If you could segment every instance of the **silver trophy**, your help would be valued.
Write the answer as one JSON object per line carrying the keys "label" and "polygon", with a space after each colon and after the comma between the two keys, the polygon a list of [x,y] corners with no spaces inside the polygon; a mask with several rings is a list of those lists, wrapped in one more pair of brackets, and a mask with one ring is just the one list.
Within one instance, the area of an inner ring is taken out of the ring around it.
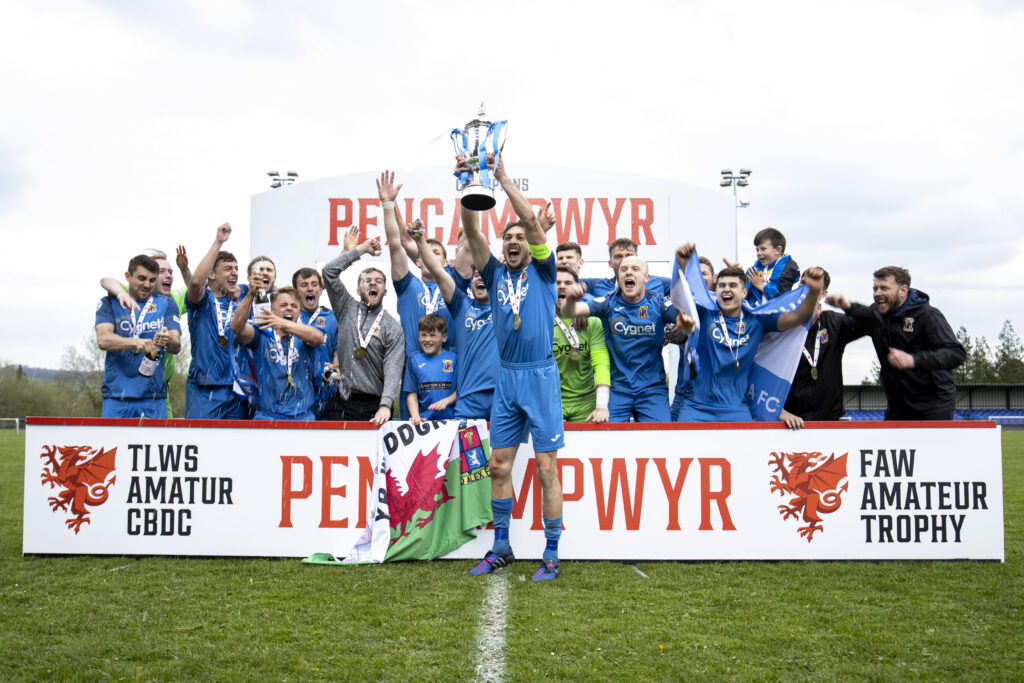
{"label": "silver trophy", "polygon": [[[456,154],[465,157],[468,170],[457,173],[461,205],[474,211],[484,211],[495,207],[494,188],[497,184],[494,178],[494,170],[503,147],[507,120],[493,122],[486,120],[482,103],[476,118],[470,121],[462,128],[451,129],[451,138],[455,147]],[[491,154],[494,158],[489,164],[486,154]]]}

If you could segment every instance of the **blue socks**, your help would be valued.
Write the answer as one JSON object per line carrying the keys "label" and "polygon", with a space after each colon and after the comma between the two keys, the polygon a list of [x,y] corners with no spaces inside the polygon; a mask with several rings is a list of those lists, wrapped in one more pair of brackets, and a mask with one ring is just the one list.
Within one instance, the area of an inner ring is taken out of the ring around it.
{"label": "blue socks", "polygon": [[547,540],[545,549],[543,553],[543,558],[547,560],[558,562],[558,545],[562,529],[562,514],[555,518],[549,518],[543,515],[544,531],[545,537]]}
{"label": "blue socks", "polygon": [[495,531],[492,551],[498,554],[503,554],[507,553],[511,550],[509,539],[509,527],[510,519],[513,507],[513,497],[498,499],[492,498],[491,501],[493,520]]}

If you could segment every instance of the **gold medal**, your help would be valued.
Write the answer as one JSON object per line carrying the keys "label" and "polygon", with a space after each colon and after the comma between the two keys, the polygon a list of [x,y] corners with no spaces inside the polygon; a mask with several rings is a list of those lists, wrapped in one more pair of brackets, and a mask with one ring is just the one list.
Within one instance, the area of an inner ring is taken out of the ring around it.
{"label": "gold medal", "polygon": [[568,354],[569,358],[574,361],[578,361],[581,357],[580,349],[575,348],[571,348]]}
{"label": "gold medal", "polygon": [[811,374],[812,380],[817,380],[818,378],[818,372],[816,367],[812,367],[811,370]]}
{"label": "gold medal", "polygon": [[735,371],[738,372],[740,369],[740,365],[738,359],[735,359],[734,362]]}
{"label": "gold medal", "polygon": [[228,340],[226,336],[222,335],[220,335],[217,340],[220,347],[225,348],[227,348],[228,344]]}
{"label": "gold medal", "polygon": [[513,328],[514,330],[518,330],[520,328],[522,321],[519,315],[517,313],[515,316],[514,314],[513,324]]}
{"label": "gold medal", "polygon": [[365,347],[360,346],[355,349],[353,353],[355,359],[361,359],[365,358],[367,352]]}
{"label": "gold medal", "polygon": [[290,387],[295,387],[295,384],[293,378],[291,374],[287,374],[287,381]]}

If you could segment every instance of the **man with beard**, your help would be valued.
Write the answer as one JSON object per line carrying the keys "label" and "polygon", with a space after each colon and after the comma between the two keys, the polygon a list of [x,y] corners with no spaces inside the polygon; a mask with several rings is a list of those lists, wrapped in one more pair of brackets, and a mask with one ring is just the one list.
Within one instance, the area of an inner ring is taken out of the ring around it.
{"label": "man with beard", "polygon": [[220,249],[229,238],[232,228],[227,222],[218,227],[215,241],[196,267],[188,286],[186,298],[192,355],[186,388],[185,417],[191,419],[245,419],[247,412],[246,407],[232,391],[234,380],[231,369],[231,355],[234,336],[231,327],[235,306],[233,292],[237,292],[238,266],[236,258],[229,252]]}
{"label": "man with beard", "polygon": [[[716,308],[706,308],[698,304],[697,309],[700,320],[700,330],[695,342],[699,368],[691,397],[684,401],[677,420],[681,422],[746,422],[754,420],[746,397],[750,375],[757,349],[766,333],[787,330],[802,324],[812,315],[823,283],[823,271],[819,268],[809,268],[805,275],[805,281],[810,291],[795,311],[767,314],[743,312],[742,304],[746,291],[746,276],[741,267],[729,266],[718,273],[716,285]],[[695,245],[687,243],[677,249],[677,259],[684,272]],[[695,320],[683,321],[684,330],[689,334],[695,333]]]}
{"label": "man with beard", "polygon": [[455,336],[455,345],[458,350],[458,361],[455,367],[458,392],[453,419],[490,419],[495,383],[500,361],[494,335],[493,318],[488,291],[478,271],[474,269],[470,285],[471,297],[466,295],[447,271],[444,263],[435,250],[430,249],[422,232],[414,235],[424,267],[433,276],[453,322],[450,327],[450,336]]}
{"label": "man with beard", "polygon": [[561,316],[559,309],[565,303],[567,292],[579,282],[577,272],[570,267],[558,266],[556,278],[557,297],[553,349],[553,354],[559,369],[563,414],[563,419],[568,422],[589,422],[598,423],[608,421],[610,376],[608,351],[605,342],[601,320],[595,317],[589,319],[585,328],[578,329],[573,319]]}
{"label": "man with beard", "polygon": [[285,287],[275,291],[271,296],[271,312],[255,314],[254,324],[247,322],[257,287],[265,281],[263,275],[251,274],[249,290],[237,306],[241,314],[233,317],[232,328],[239,344],[249,347],[253,353],[260,390],[254,420],[314,420],[312,409],[315,400],[314,379],[317,368],[315,349],[324,344],[324,336],[322,332],[299,321],[300,313],[299,297],[293,288]]}
{"label": "man with beard", "polygon": [[[186,286],[185,288],[173,289],[174,272],[164,251],[150,248],[143,250],[140,254],[153,258],[159,268],[156,281],[156,292],[162,295],[171,297],[176,303],[180,323],[187,311],[185,300],[187,284],[191,279],[191,273],[188,267],[188,262],[184,247],[179,246],[177,262]],[[101,287],[110,295],[116,298],[120,306],[138,312],[138,304],[129,294],[128,285],[110,277],[105,277],[100,280]],[[162,358],[164,380],[169,383],[176,371],[176,354],[165,353]],[[167,418],[173,418],[169,394],[166,401]]]}
{"label": "man with beard", "polygon": [[[471,575],[487,574],[514,561],[508,534],[514,493],[510,474],[518,447],[530,430],[542,492],[542,512],[547,542],[540,567],[531,578],[536,581],[554,580],[560,573],[558,549],[562,523],[562,492],[556,469],[557,452],[564,444],[559,375],[552,353],[554,320],[556,265],[544,228],[527,200],[507,174],[499,156],[494,175],[503,188],[519,219],[506,225],[502,235],[503,263],[492,255],[475,212],[462,208],[462,220],[474,263],[488,289],[500,362],[491,415],[491,458],[492,508],[495,531],[493,546],[477,566],[470,570]],[[458,157],[456,175],[465,168],[465,159]],[[544,221],[549,228],[555,222],[549,214]]]}
{"label": "man with beard", "polygon": [[802,428],[805,421],[837,421],[844,415],[842,360],[845,347],[852,341],[861,337],[864,333],[859,331],[853,318],[834,311],[823,311],[822,304],[825,300],[830,282],[830,275],[823,269],[823,287],[813,313],[805,342],[784,408],[780,414],[780,419],[790,428],[796,430]]}
{"label": "man with beard", "polygon": [[140,254],[129,261],[126,277],[133,306],[123,306],[115,296],[106,296],[100,302],[95,319],[95,329],[98,345],[106,354],[104,374],[102,416],[118,418],[148,417],[166,418],[166,381],[162,372],[154,363],[144,363],[144,359],[155,360],[164,351],[175,355],[180,349],[180,328],[177,306],[171,298],[154,291],[159,265],[151,258]]}
{"label": "man with beard", "polygon": [[[398,322],[383,309],[382,300],[386,293],[386,277],[378,268],[368,268],[360,273],[357,285],[358,300],[349,293],[340,278],[340,274],[367,252],[377,257],[381,252],[380,241],[373,238],[345,251],[324,266],[322,273],[332,307],[338,322],[337,353],[341,377],[338,393],[328,404],[327,415],[330,420],[370,421],[378,427],[391,418],[393,404],[397,396],[405,362],[404,335]],[[346,246],[358,238],[359,227],[353,226],[346,241]]]}
{"label": "man with beard", "polygon": [[565,318],[591,314],[602,321],[612,364],[612,384],[608,406],[610,422],[628,422],[632,418],[639,422],[668,422],[670,418],[665,371],[661,356],[666,324],[693,323],[687,316],[681,316],[664,296],[645,290],[649,275],[647,263],[636,256],[628,256],[620,260],[617,288],[608,295],[595,297],[590,303],[578,302],[584,292],[582,285],[574,285],[567,290],[561,313]]}
{"label": "man with beard", "polygon": [[873,285],[874,304],[869,307],[848,301],[842,294],[829,295],[827,302],[842,309],[854,319],[858,331],[871,337],[881,368],[881,380],[888,400],[884,420],[953,420],[955,411],[956,391],[952,373],[966,358],[966,351],[958,341],[942,313],[930,305],[928,294],[910,287],[911,279],[909,271],[902,267],[888,266],[875,271]]}

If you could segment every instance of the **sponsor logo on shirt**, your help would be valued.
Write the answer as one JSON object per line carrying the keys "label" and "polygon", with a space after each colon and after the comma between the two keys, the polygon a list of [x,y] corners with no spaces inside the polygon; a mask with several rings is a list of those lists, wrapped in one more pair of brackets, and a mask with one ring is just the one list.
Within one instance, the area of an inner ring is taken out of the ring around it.
{"label": "sponsor logo on shirt", "polygon": [[[140,335],[148,333],[158,333],[163,327],[165,322],[161,319],[155,319],[153,320],[143,320],[138,329]],[[118,330],[127,336],[131,336],[133,329],[131,319],[127,316],[122,316],[117,319],[116,326]]]}
{"label": "sponsor logo on shirt", "polygon": [[492,323],[492,314],[488,313],[486,317],[475,318],[468,312],[464,317],[464,328],[471,332],[479,332],[486,326]]}
{"label": "sponsor logo on shirt", "polygon": [[613,332],[621,336],[639,337],[640,336],[654,336],[657,332],[657,325],[653,322],[647,324],[641,325],[630,323],[627,319],[620,317],[616,317],[610,321]]}
{"label": "sponsor logo on shirt", "polygon": [[[499,282],[497,290],[497,298],[500,305],[504,306],[508,305],[509,294],[507,285],[503,282]],[[521,290],[522,298],[525,299],[528,293],[529,286],[529,282],[524,282]]]}
{"label": "sponsor logo on shirt", "polygon": [[729,348],[734,348],[746,345],[749,340],[749,335],[743,335],[737,338],[732,338],[730,335],[730,339],[726,341],[719,326],[717,325],[711,328],[711,336],[714,341]]}

